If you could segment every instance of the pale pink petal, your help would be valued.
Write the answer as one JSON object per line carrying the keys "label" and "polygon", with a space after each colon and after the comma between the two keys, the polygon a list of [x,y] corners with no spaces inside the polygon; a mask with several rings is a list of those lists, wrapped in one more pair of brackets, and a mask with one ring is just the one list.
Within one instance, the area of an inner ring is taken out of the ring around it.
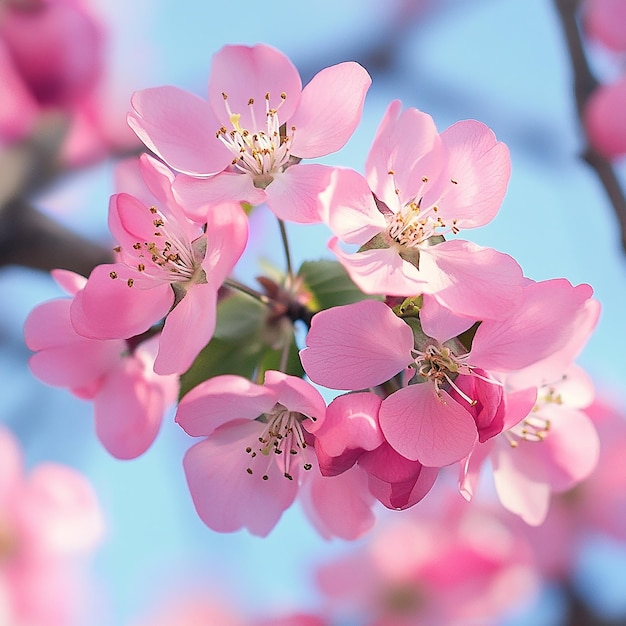
{"label": "pale pink petal", "polygon": [[384,439],[378,423],[378,413],[382,399],[375,394],[371,393],[355,393],[338,396],[330,403],[327,409],[324,424],[316,433],[317,442],[323,447],[324,452],[331,456],[340,456],[348,449],[373,450],[382,444]]}
{"label": "pale pink petal", "polygon": [[484,369],[504,372],[525,367],[543,359],[557,351],[569,348],[572,344],[572,335],[582,331],[588,332],[588,318],[587,301],[592,297],[592,288],[584,284],[574,287],[565,279],[528,283],[523,290],[523,297],[518,306],[508,317],[500,321],[494,320],[486,320],[479,326],[473,341],[471,353],[471,363]]}
{"label": "pale pink petal", "polygon": [[316,223],[322,221],[323,207],[319,196],[328,186],[332,169],[327,166],[315,164],[300,164],[286,169],[283,173],[275,175],[273,180],[266,189],[268,206],[278,218],[299,223]]}
{"label": "pale pink petal", "polygon": [[530,479],[525,471],[523,466],[519,467],[517,450],[510,447],[507,440],[498,443],[491,456],[492,460],[495,486],[501,503],[507,510],[519,516],[528,524],[534,526],[541,524],[547,515],[550,499],[550,486],[545,482]]}
{"label": "pale pink petal", "polygon": [[248,219],[240,205],[236,203],[227,202],[214,206],[205,219],[206,225],[207,250],[201,265],[205,272],[208,284],[217,290],[231,273],[235,265],[245,249],[248,238]]}
{"label": "pale pink petal", "polygon": [[278,371],[268,370],[265,374],[265,387],[274,393],[277,401],[291,411],[296,411],[311,419],[304,422],[309,432],[314,432],[324,423],[326,408],[324,400],[318,391],[308,382],[300,378],[288,375]]}
{"label": "pale pink petal", "polygon": [[15,490],[21,488],[22,483],[23,461],[22,452],[14,435],[6,428],[3,425],[0,429],[0,507],[4,510],[8,511],[12,502],[15,502]]}
{"label": "pale pink petal", "polygon": [[264,190],[254,187],[252,177],[241,173],[223,172],[211,178],[201,179],[183,175],[178,175],[173,185],[173,190],[177,201],[190,218],[202,223],[206,220],[208,214],[214,210],[214,205],[236,201],[246,201],[255,206],[262,203],[266,200],[266,194]]}
{"label": "pale pink petal", "polygon": [[178,406],[175,420],[191,436],[208,436],[218,427],[233,420],[244,419],[254,420],[262,414],[271,411],[277,400],[276,395],[267,388],[253,383],[242,377],[233,375],[223,375],[208,379],[192,389],[183,397]]}
{"label": "pale pink petal", "polygon": [[419,316],[422,329],[427,336],[437,339],[441,343],[451,338],[459,335],[470,328],[477,321],[471,317],[463,317],[458,315],[441,305],[435,297],[424,294]]}
{"label": "pale pink petal", "polygon": [[71,468],[51,463],[45,463],[35,467],[28,478],[28,500],[24,502],[22,512],[25,517],[21,522],[38,531],[30,536],[37,543],[39,548],[57,554],[75,554],[91,550],[101,540],[104,528],[103,518],[94,490],[84,476]]}
{"label": "pale pink petal", "polygon": [[400,319],[382,302],[367,300],[353,304],[337,307],[320,312],[313,317],[311,328],[307,336],[307,347],[300,354],[303,365],[310,378],[315,382],[330,388],[358,390],[385,382],[403,370],[411,360],[411,350],[413,346],[413,334],[410,327]]}
{"label": "pale pink petal", "polygon": [[485,248],[468,241],[458,240],[451,240],[426,248],[420,248],[420,271],[429,276],[429,284],[423,291],[434,296],[441,305],[458,315],[470,317],[476,320],[500,319],[509,313],[521,300],[523,274],[519,265],[512,257],[489,248]]}
{"label": "pale pink petal", "polygon": [[228,166],[232,158],[230,151],[217,139],[216,133],[222,125],[214,115],[208,102],[193,94],[172,86],[165,86],[143,90],[134,93],[131,101],[134,111],[128,114],[128,123],[144,144],[174,169],[188,174],[207,175],[218,173]]}
{"label": "pale pink petal", "polygon": [[[171,188],[176,176],[166,165],[145,153],[138,158],[140,174],[145,186],[158,202],[164,204],[175,204]],[[145,205],[149,206],[155,202],[149,202]]]}
{"label": "pale pink petal", "polygon": [[191,366],[201,349],[207,345],[211,338],[215,329],[216,319],[217,291],[210,284],[197,284],[189,288],[183,298],[168,314],[161,334],[158,354],[154,364],[154,371],[160,375],[177,374],[182,374]]}
{"label": "pale pink petal", "polygon": [[571,364],[560,379],[551,386],[562,400],[563,403],[572,408],[581,409],[589,407],[593,402],[595,395],[595,386],[588,372],[576,364]]}
{"label": "pale pink petal", "polygon": [[[329,242],[328,246],[335,254],[350,276],[352,280],[364,293],[371,294],[406,296],[412,296],[419,295],[428,285],[429,274],[418,269],[410,263],[402,259],[395,248],[388,248],[372,249],[352,254],[346,253],[338,246],[338,240],[335,236]],[[438,271],[430,267],[432,272]]]}
{"label": "pale pink petal", "polygon": [[321,475],[315,468],[308,473],[300,498],[307,516],[322,537],[328,539],[336,537],[348,540],[357,539],[371,529],[375,522],[375,517],[372,511],[373,498],[368,490],[367,475],[356,466],[338,476],[328,478]]}
{"label": "pale pink petal", "polygon": [[[226,45],[213,56],[208,87],[210,104],[215,114],[225,128],[232,128],[232,124],[226,103],[233,114],[242,116],[239,121],[241,127],[251,131],[265,130],[267,95],[269,93],[269,106],[279,110],[280,119],[286,121],[291,117],[299,102],[302,86],[298,71],[289,59],[281,52],[265,44],[258,44],[254,46]],[[285,94],[284,100],[280,94]]]}
{"label": "pale pink petal", "polygon": [[446,223],[455,219],[457,228],[474,228],[485,224],[493,219],[501,206],[510,178],[511,168],[508,147],[504,144],[497,141],[493,132],[486,125],[474,120],[466,120],[455,123],[440,135],[446,151],[446,164],[432,187],[428,187],[423,199],[423,206],[437,205],[439,214]]}
{"label": "pale pink petal", "polygon": [[419,461],[426,466],[439,467],[451,464],[467,456],[475,445],[477,438],[476,426],[469,412],[442,390],[439,396],[431,383],[412,385],[395,392],[383,401],[379,415],[381,428],[388,442],[395,450],[408,459]]}
{"label": "pale pink petal", "polygon": [[119,367],[109,373],[104,380],[94,399],[94,409],[96,433],[100,441],[110,454],[117,458],[124,459],[136,458],[145,452],[151,445],[159,431],[165,409],[165,393],[156,380],[149,380],[143,364],[133,356],[123,360]]}
{"label": "pale pink petal", "polygon": [[[183,463],[190,491],[199,516],[208,527],[219,532],[232,532],[245,527],[256,536],[266,536],[278,522],[282,514],[293,502],[297,491],[296,481],[285,478],[276,463],[261,454],[253,458],[245,452],[246,447],[257,444],[264,425],[254,421],[238,421],[221,426],[207,439],[193,446],[185,455]],[[268,475],[267,481],[261,478]]]}
{"label": "pale pink petal", "polygon": [[614,82],[597,87],[587,101],[584,113],[584,123],[588,138],[593,147],[602,155],[610,159],[621,155],[626,154],[626,117],[624,113],[626,106],[626,76]]}
{"label": "pale pink petal", "polygon": [[68,270],[59,269],[51,270],[51,275],[59,286],[68,294],[74,296],[79,291],[83,289],[87,281],[87,279],[81,275],[75,273]]}
{"label": "pale pink petal", "polygon": [[477,491],[482,467],[487,460],[496,442],[493,438],[483,443],[477,443],[466,459],[462,460],[460,465],[459,486],[459,491],[461,495],[465,500],[469,501],[473,498]]}
{"label": "pale pink petal", "polygon": [[397,100],[390,104],[381,122],[366,161],[366,174],[369,185],[378,198],[388,203],[398,195],[402,202],[409,202],[422,195],[426,182],[435,180],[443,164],[443,148],[432,117],[414,108],[401,111],[401,102]]}
{"label": "pale pink petal", "polygon": [[324,156],[342,148],[355,130],[361,118],[366,93],[371,83],[371,78],[365,69],[355,62],[345,62],[322,70],[304,87],[296,113],[287,121],[288,128],[295,127],[295,135],[290,149],[291,153],[300,158],[314,158]]}
{"label": "pale pink petal", "polygon": [[331,176],[329,185],[322,195],[323,213],[323,218],[329,225],[332,230],[344,243],[362,245],[373,237],[386,229],[387,221],[377,207],[371,190],[366,180],[356,171],[343,168],[334,168]]}
{"label": "pale pink petal", "polygon": [[[147,290],[128,287],[126,280],[131,271],[121,264],[104,264],[96,267],[92,272],[84,290],[78,293],[72,303],[70,311],[72,324],[78,334],[90,338],[103,339],[126,338],[140,334],[165,316],[173,303],[174,295],[169,284],[158,284],[152,289]],[[117,272],[118,279],[111,279],[111,272]]]}

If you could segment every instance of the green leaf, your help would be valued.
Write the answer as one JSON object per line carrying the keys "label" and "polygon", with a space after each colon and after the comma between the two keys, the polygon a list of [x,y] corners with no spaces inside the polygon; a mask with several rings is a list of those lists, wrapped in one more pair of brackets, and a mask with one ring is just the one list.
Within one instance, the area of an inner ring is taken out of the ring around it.
{"label": "green leaf", "polygon": [[302,279],[304,288],[312,295],[311,301],[307,303],[307,307],[314,312],[337,306],[354,303],[365,299],[374,297],[363,293],[353,282],[344,268],[338,261],[326,260],[304,262],[298,272],[298,276]]}

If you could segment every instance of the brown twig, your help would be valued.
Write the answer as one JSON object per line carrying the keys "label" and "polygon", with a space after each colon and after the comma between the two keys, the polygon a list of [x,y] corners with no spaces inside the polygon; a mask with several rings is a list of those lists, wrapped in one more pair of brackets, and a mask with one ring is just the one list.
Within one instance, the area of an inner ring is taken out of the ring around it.
{"label": "brown twig", "polygon": [[[580,0],[554,0],[566,40],[574,77],[574,93],[577,111],[581,126],[584,130],[583,116],[587,100],[599,84],[589,67],[577,20],[577,16],[580,5]],[[581,156],[595,171],[609,198],[620,226],[622,246],[626,252],[626,197],[611,163],[596,151],[588,144],[583,151]]]}

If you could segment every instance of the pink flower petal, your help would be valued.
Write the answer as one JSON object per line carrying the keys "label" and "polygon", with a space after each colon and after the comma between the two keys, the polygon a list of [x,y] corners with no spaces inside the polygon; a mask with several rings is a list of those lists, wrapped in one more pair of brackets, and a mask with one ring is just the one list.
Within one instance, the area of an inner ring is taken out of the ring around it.
{"label": "pink flower petal", "polygon": [[365,69],[355,62],[347,62],[322,69],[304,88],[296,113],[288,120],[288,128],[296,127],[291,153],[301,158],[314,158],[324,156],[342,148],[355,130],[361,118],[366,93],[371,83],[371,78]]}
{"label": "pink flower petal", "polygon": [[149,448],[158,433],[166,406],[164,391],[146,376],[145,367],[136,357],[125,358],[121,367],[112,370],[104,380],[95,397],[94,406],[96,432],[100,441],[110,454],[119,459],[130,459],[138,457]]}
{"label": "pink flower petal", "polygon": [[[297,489],[297,482],[284,477],[277,464],[263,455],[258,455],[254,458],[245,452],[246,447],[257,443],[264,425],[254,421],[238,421],[221,426],[207,439],[195,445],[185,454],[183,465],[194,504],[200,517],[209,528],[219,532],[232,532],[245,527],[256,536],[266,536],[278,522],[282,514],[294,501]],[[267,481],[261,478],[268,475]]]}
{"label": "pink flower petal", "polygon": [[197,284],[188,290],[183,298],[168,314],[161,334],[158,354],[154,364],[154,371],[160,375],[175,374],[182,374],[191,366],[201,349],[207,345],[211,338],[215,329],[216,319],[217,291],[209,284]]}
{"label": "pink flower petal", "polygon": [[385,218],[377,207],[370,188],[366,180],[356,171],[343,168],[334,168],[330,179],[330,183],[323,195],[323,218],[329,225],[332,230],[344,243],[362,245],[373,237],[386,229],[387,223]]}
{"label": "pink flower petal", "polygon": [[459,240],[451,240],[420,250],[420,271],[431,277],[424,291],[434,296],[441,305],[458,315],[469,317],[476,320],[499,319],[508,314],[521,301],[523,273],[519,265],[512,257],[489,248],[481,247],[471,242]]}
{"label": "pink flower petal", "polygon": [[298,412],[312,419],[304,421],[309,432],[314,432],[323,424],[325,419],[326,405],[320,393],[308,382],[300,378],[288,375],[278,371],[268,370],[265,374],[265,387],[274,393],[277,401],[291,411]]}
{"label": "pink flower petal", "polygon": [[275,393],[261,385],[257,385],[240,376],[230,375],[223,375],[208,379],[192,389],[183,397],[178,406],[175,420],[191,436],[208,436],[218,427],[228,422],[243,419],[253,420],[272,409],[277,400]]}
{"label": "pink flower petal", "polygon": [[460,460],[468,455],[477,441],[477,433],[475,424],[470,414],[444,391],[438,396],[431,382],[409,386],[393,393],[383,401],[379,416],[381,428],[389,444],[403,456],[410,460],[417,460],[426,466],[439,467],[449,465]]}
{"label": "pink flower petal", "polygon": [[413,334],[409,326],[400,319],[382,302],[367,300],[353,304],[337,307],[320,312],[313,317],[311,328],[307,336],[307,346],[300,354],[303,365],[310,378],[317,383],[333,389],[362,389],[385,382],[404,369],[411,360],[411,350],[413,346]]}
{"label": "pink flower petal", "polygon": [[178,203],[182,206],[184,211],[190,218],[202,223],[206,220],[207,214],[214,210],[214,205],[236,201],[245,201],[257,206],[266,200],[266,194],[264,190],[254,187],[252,177],[241,173],[223,172],[211,178],[201,179],[183,175],[178,175],[173,185],[173,190]]}
{"label": "pink flower petal", "polygon": [[506,145],[497,141],[493,132],[486,125],[474,120],[464,120],[453,125],[440,135],[447,154],[446,164],[432,187],[428,187],[423,199],[424,206],[438,205],[439,214],[446,223],[455,218],[457,228],[472,228],[486,224],[493,219],[500,207],[507,188],[511,170],[509,152]]}
{"label": "pink flower petal", "polygon": [[588,100],[584,113],[584,123],[588,138],[593,147],[602,155],[610,159],[626,154],[626,120],[624,114],[626,107],[626,76],[614,82],[597,87]]}
{"label": "pink flower petal", "polygon": [[[232,113],[242,116],[239,121],[242,128],[252,131],[265,130],[266,110],[266,94],[269,94],[269,104],[272,108],[279,109],[280,120],[287,121],[291,117],[299,102],[302,88],[300,77],[296,68],[284,54],[276,49],[264,44],[258,44],[254,46],[226,45],[214,55],[211,66],[209,84],[209,100],[213,111],[224,127],[232,128],[230,114],[225,105],[229,106]],[[287,97],[281,99],[283,92]]]}
{"label": "pink flower petal", "polygon": [[229,164],[232,158],[230,151],[216,138],[216,132],[222,125],[214,115],[208,102],[193,94],[172,86],[164,86],[135,92],[131,101],[134,111],[128,114],[128,123],[144,144],[176,170],[187,174],[208,175],[220,172]]}
{"label": "pink flower petal", "polygon": [[288,168],[282,173],[276,176],[266,189],[267,203],[271,210],[278,218],[299,223],[316,223],[321,221],[323,211],[321,201],[319,196],[328,186],[332,169],[328,166],[313,164],[300,164]]}

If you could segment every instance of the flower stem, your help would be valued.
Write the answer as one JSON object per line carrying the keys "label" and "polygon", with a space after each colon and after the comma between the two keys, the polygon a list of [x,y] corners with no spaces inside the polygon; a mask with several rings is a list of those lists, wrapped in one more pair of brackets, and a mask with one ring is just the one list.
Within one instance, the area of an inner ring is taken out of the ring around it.
{"label": "flower stem", "polygon": [[224,286],[231,288],[246,294],[266,305],[270,303],[270,298],[263,294],[232,278],[227,278],[224,282]]}
{"label": "flower stem", "polygon": [[278,220],[283,246],[285,251],[286,261],[286,271],[289,283],[293,280],[293,269],[291,259],[290,251],[285,224],[283,220],[279,219]]}

